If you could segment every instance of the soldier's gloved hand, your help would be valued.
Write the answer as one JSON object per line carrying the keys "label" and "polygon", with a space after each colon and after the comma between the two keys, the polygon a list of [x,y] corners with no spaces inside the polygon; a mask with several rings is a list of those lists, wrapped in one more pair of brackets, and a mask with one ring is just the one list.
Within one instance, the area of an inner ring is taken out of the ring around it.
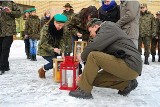
{"label": "soldier's gloved hand", "polygon": [[82,37],[82,34],[78,32],[77,35],[78,37]]}

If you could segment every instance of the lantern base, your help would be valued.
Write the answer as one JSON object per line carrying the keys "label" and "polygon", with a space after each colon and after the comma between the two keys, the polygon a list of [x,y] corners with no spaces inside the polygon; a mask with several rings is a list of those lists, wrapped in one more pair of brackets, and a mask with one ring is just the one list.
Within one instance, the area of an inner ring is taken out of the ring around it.
{"label": "lantern base", "polygon": [[79,87],[77,86],[75,87],[61,87],[58,89],[63,90],[70,90],[71,91],[72,90],[73,91],[77,89]]}

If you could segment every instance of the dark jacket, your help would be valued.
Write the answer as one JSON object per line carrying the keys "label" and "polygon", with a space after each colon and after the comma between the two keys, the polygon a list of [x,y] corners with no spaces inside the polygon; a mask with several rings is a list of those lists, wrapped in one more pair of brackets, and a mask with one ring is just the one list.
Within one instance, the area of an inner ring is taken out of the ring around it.
{"label": "dark jacket", "polygon": [[89,43],[85,49],[84,47],[84,50],[81,55],[82,60],[86,60],[88,56],[91,51],[99,51],[116,56],[116,52],[119,51],[123,51],[125,53],[125,57],[122,58],[130,68],[134,70],[139,74],[141,74],[142,68],[142,64],[141,55],[134,44],[129,38],[126,34],[126,33],[121,30],[115,23],[105,21],[101,26],[96,36],[93,40],[93,42]]}
{"label": "dark jacket", "polygon": [[0,1],[0,5],[2,8],[5,7],[9,7],[11,9],[11,13],[6,13],[3,8],[0,12],[0,37],[11,36],[12,36],[16,34],[16,29],[15,18],[19,18],[21,15],[20,9],[18,8],[17,4],[16,4],[12,1]]}
{"label": "dark jacket", "polygon": [[120,18],[120,8],[117,4],[116,6],[108,11],[104,11],[101,5],[101,7],[100,7],[98,11],[99,13],[99,19],[103,20],[101,21],[106,21],[117,22]]}

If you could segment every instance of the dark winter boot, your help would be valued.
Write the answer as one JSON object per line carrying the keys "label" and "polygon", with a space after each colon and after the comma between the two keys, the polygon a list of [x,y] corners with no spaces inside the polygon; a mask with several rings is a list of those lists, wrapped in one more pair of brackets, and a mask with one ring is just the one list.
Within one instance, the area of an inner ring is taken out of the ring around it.
{"label": "dark winter boot", "polygon": [[118,94],[125,96],[127,95],[138,86],[138,83],[136,79],[130,81],[128,86],[122,91],[121,92],[119,89]]}
{"label": "dark winter boot", "polygon": [[37,61],[36,56],[37,55],[33,55],[33,60],[36,61]]}
{"label": "dark winter boot", "polygon": [[6,71],[1,71],[0,69],[0,75],[4,74],[5,72]]}
{"label": "dark winter boot", "polygon": [[155,55],[152,55],[152,62],[155,62]]}
{"label": "dark winter boot", "polygon": [[10,70],[9,65],[3,65],[0,67],[0,71],[3,71],[1,72],[5,71],[9,71]]}
{"label": "dark winter boot", "polygon": [[159,54],[158,61],[159,63],[160,61],[160,56]]}
{"label": "dark winter boot", "polygon": [[149,57],[145,57],[145,59],[144,64],[149,65],[148,58]]}
{"label": "dark winter boot", "polygon": [[70,96],[78,98],[89,99],[93,98],[92,94],[91,93],[87,93],[84,91],[79,88],[81,87],[78,88],[74,91],[70,91],[69,94]]}
{"label": "dark winter boot", "polygon": [[34,61],[34,55],[31,55],[30,57],[31,61]]}

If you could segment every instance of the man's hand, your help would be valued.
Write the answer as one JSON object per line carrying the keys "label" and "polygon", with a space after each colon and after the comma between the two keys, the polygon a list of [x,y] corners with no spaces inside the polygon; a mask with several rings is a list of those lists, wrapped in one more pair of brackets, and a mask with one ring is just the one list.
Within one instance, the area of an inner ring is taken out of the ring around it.
{"label": "man's hand", "polygon": [[82,37],[82,34],[78,32],[77,35],[78,37]]}
{"label": "man's hand", "polygon": [[81,77],[81,73],[76,79],[77,82],[79,82]]}
{"label": "man's hand", "polygon": [[11,13],[11,9],[8,7],[3,7],[3,10],[7,13]]}
{"label": "man's hand", "polygon": [[61,49],[55,48],[54,47],[54,52],[60,54]]}

